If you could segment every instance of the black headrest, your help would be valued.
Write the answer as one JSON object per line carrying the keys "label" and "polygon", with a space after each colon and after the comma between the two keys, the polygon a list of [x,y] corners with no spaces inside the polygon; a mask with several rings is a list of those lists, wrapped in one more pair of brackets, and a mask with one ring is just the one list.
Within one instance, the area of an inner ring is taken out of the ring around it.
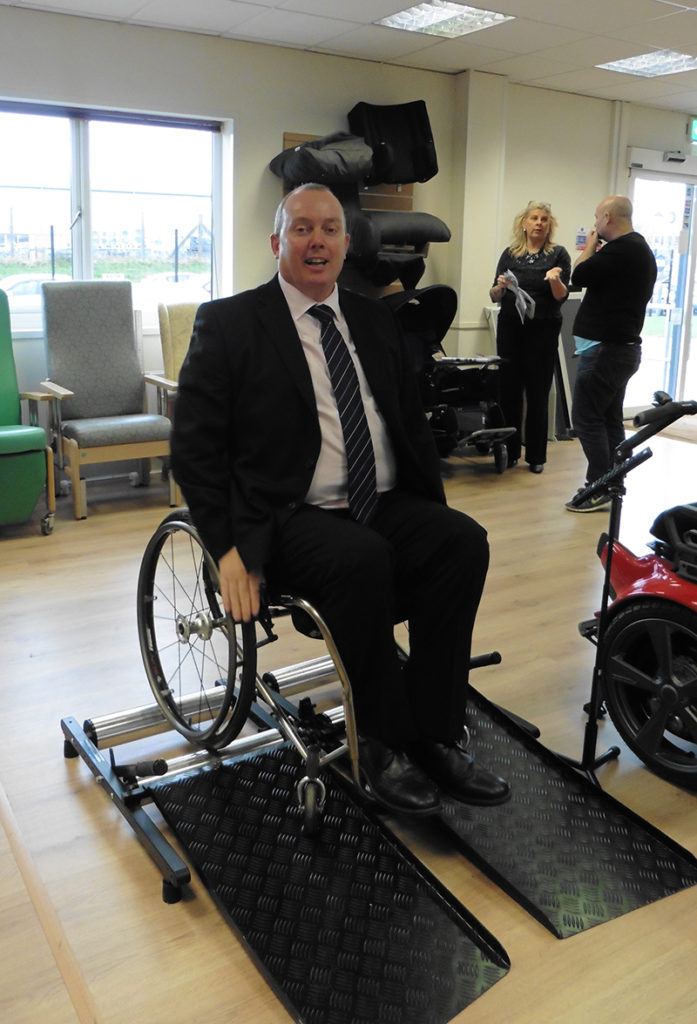
{"label": "black headrest", "polygon": [[373,155],[373,171],[365,182],[369,184],[403,184],[426,181],[435,176],[438,170],[435,148],[425,102],[421,99],[405,103],[384,106],[360,102],[354,106],[348,115],[349,128],[354,135],[362,136],[371,148]]}
{"label": "black headrest", "polygon": [[284,150],[270,161],[269,169],[285,182],[286,187],[291,188],[311,182],[327,185],[338,185],[344,183],[360,183],[372,170],[372,149],[362,138],[343,132],[338,132],[316,139],[307,141],[296,147]]}

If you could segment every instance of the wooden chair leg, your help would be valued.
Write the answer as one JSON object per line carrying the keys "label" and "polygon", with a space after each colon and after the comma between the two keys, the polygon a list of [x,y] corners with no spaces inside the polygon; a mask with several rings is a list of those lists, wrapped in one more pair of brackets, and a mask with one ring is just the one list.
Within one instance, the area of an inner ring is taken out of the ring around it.
{"label": "wooden chair leg", "polygon": [[46,471],[47,511],[51,514],[55,514],[56,508],[55,470],[54,465],[52,447],[47,446],[45,450],[46,456]]}
{"label": "wooden chair leg", "polygon": [[66,470],[71,482],[73,498],[74,517],[79,520],[87,518],[86,482],[80,478],[79,446],[72,438],[63,438],[64,451],[67,462]]}

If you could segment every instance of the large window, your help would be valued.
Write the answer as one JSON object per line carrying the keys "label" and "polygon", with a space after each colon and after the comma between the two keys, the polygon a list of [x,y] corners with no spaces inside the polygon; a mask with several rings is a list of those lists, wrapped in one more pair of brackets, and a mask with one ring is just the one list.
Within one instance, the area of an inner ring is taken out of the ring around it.
{"label": "large window", "polygon": [[8,294],[13,330],[32,329],[41,325],[41,281],[54,278],[68,279],[72,276],[71,225],[71,124],[64,118],[33,116],[28,118],[20,114],[0,112],[0,135],[3,139],[3,157],[0,163],[0,287]]}
{"label": "large window", "polygon": [[46,280],[127,279],[133,283],[134,307],[142,311],[144,327],[155,326],[157,302],[204,301],[211,297],[215,256],[213,213],[213,170],[219,137],[213,124],[156,123],[69,111],[61,114],[28,113],[0,108],[0,135],[3,139],[3,159],[0,163],[0,287],[9,295],[13,332],[41,328],[41,282]]}

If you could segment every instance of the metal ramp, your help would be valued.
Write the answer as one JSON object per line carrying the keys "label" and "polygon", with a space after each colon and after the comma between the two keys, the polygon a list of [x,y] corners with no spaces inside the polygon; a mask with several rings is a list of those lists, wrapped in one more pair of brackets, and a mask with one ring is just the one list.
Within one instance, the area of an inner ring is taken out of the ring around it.
{"label": "metal ramp", "polygon": [[[176,903],[191,878],[189,867],[160,831],[145,806],[151,801],[160,811],[219,908],[289,1012],[305,1024],[446,1024],[507,973],[511,964],[503,947],[414,857],[370,808],[357,800],[340,774],[329,773],[326,801],[318,832],[306,836],[295,788],[303,769],[298,753],[271,728],[241,739],[215,755],[200,751],[174,760],[119,765],[100,751],[95,723],[62,719],[65,756],[82,756],[162,873],[164,900]],[[153,714],[149,708],[99,723],[115,739],[115,723],[128,732]]]}

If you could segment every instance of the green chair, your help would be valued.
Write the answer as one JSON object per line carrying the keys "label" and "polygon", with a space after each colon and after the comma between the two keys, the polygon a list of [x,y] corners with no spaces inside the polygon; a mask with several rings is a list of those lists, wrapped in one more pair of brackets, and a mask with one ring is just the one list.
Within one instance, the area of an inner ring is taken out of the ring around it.
{"label": "green chair", "polygon": [[[38,425],[38,401],[46,399],[46,395],[38,393],[19,394],[11,337],[9,305],[6,293],[0,290],[0,526],[23,522],[30,518],[42,490],[46,487],[47,509],[41,521],[42,533],[47,534],[53,530],[55,511],[55,498],[52,450],[47,446],[45,430]],[[21,399],[29,401],[29,425],[22,424]]]}

